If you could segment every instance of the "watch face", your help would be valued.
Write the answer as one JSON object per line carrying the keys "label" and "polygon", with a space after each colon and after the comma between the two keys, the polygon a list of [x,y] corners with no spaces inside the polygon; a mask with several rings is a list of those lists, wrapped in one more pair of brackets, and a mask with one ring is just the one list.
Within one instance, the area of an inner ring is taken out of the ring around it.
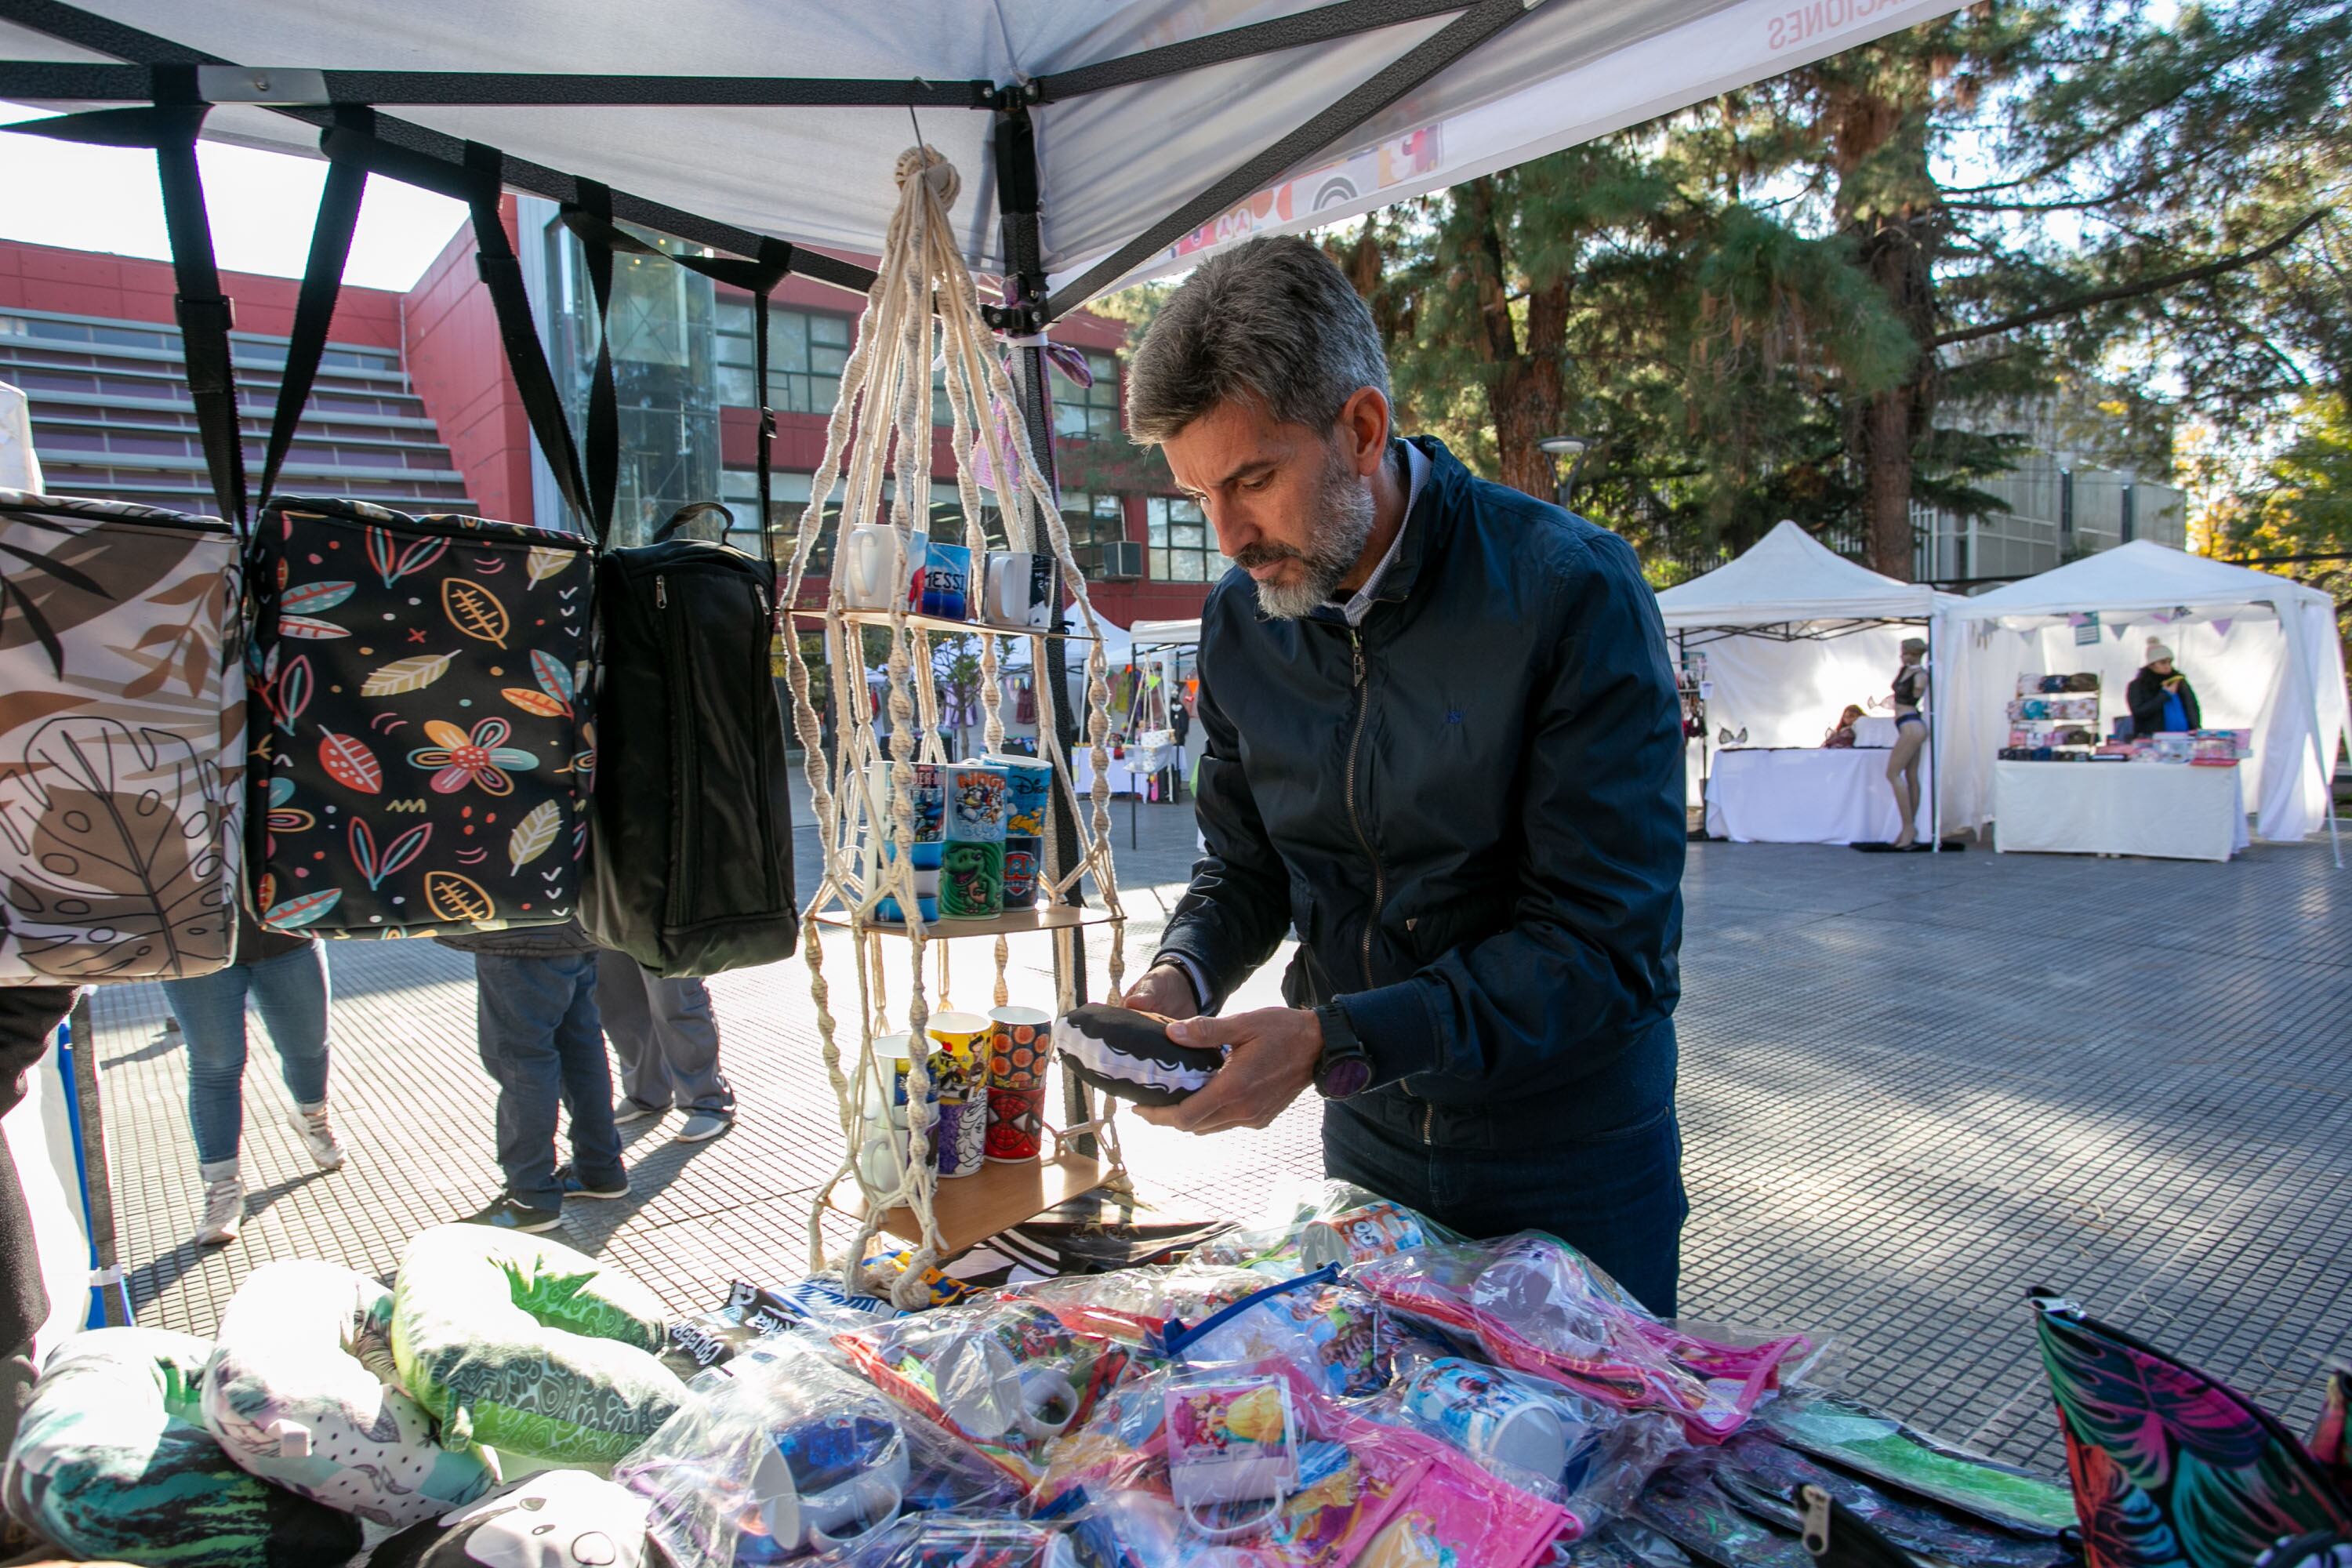
{"label": "watch face", "polygon": [[1330,1063],[1322,1073],[1321,1091],[1327,1098],[1345,1100],[1359,1094],[1367,1087],[1371,1072],[1370,1062],[1360,1057],[1348,1057]]}

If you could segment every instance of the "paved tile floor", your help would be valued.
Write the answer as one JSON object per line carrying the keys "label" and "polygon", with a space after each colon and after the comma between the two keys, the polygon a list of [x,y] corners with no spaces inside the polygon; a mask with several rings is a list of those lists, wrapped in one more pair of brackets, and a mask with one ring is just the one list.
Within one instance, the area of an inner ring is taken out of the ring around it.
{"label": "paved tile floor", "polygon": [[[1685,1238],[1685,1309],[1701,1318],[1813,1328],[1835,1336],[1848,1387],[1931,1428],[2016,1459],[2052,1464],[2058,1451],[2022,1299],[2046,1284],[2188,1354],[2304,1424],[2328,1353],[2352,1353],[2352,889],[2320,847],[2261,847],[2231,866],[2017,856],[1864,857],[1839,848],[1694,845],[1688,874],[1681,1098],[1694,1215]],[[203,1253],[185,1242],[198,1203],[183,1104],[184,1061],[155,987],[110,988],[97,1005],[105,1109],[138,1320],[205,1331],[245,1272],[268,1258],[310,1254],[386,1273],[408,1234],[492,1197],[491,1088],[476,1062],[470,960],[430,943],[333,943],[336,1100],[352,1163],[332,1176],[313,1173],[285,1121],[289,1103],[257,1023],[246,1090],[250,1219],[239,1243]],[[800,961],[713,981],[743,1121],[732,1134],[698,1146],[669,1142],[676,1121],[628,1131],[636,1195],[625,1204],[574,1205],[568,1239],[624,1262],[680,1310],[709,1305],[730,1278],[789,1279],[806,1263],[810,1195],[836,1163],[840,1138],[817,1049],[804,966]],[[1302,1105],[1265,1133],[1199,1141],[1130,1126],[1129,1164],[1156,1205],[1198,1215],[1246,1215],[1279,1179],[1317,1170],[1316,1111]],[[1189,810],[1118,805],[1115,828],[1137,963],[1147,953],[1192,856]],[[1050,954],[1031,938],[1013,944],[1008,978],[1014,998],[1051,1003]],[[993,976],[987,942],[952,947],[951,997],[984,1006]],[[837,1009],[854,991],[846,947],[827,946]],[[803,879],[813,875],[814,833],[802,830]],[[1272,1000],[1273,968],[1243,998]],[[1089,932],[1097,977],[1109,938]]]}

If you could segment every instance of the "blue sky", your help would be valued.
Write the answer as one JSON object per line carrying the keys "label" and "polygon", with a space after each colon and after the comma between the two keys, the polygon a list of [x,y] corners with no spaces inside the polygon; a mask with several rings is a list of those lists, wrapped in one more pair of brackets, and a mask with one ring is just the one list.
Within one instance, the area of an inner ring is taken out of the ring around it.
{"label": "blue sky", "polygon": [[[0,238],[162,259],[169,258],[152,153],[0,135]],[[296,278],[302,272],[326,165],[322,161],[206,142],[198,151],[218,259],[224,268]],[[345,279],[354,285],[405,290],[466,218],[463,204],[391,181],[370,180]],[[0,123],[39,117],[41,112],[0,101]]]}

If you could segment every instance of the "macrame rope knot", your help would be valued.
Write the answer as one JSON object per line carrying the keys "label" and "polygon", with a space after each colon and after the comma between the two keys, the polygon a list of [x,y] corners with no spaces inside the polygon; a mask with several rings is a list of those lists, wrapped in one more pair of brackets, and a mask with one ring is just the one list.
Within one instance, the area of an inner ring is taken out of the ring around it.
{"label": "macrame rope knot", "polygon": [[943,205],[952,205],[961,192],[961,178],[955,168],[935,149],[927,144],[918,147],[910,147],[898,156],[893,176],[901,189],[919,168],[932,190]]}

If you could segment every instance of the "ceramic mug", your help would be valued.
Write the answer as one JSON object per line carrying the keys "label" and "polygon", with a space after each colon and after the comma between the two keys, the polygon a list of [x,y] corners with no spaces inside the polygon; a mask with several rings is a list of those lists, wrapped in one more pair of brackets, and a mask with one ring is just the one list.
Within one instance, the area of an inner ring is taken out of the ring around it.
{"label": "ceramic mug", "polygon": [[1556,1410],[1538,1395],[1498,1376],[1492,1369],[1459,1358],[1446,1357],[1431,1362],[1406,1385],[1404,1408],[1486,1465],[1505,1465],[1556,1482],[1563,1473],[1569,1458],[1566,1428]]}
{"label": "ceramic mug", "polygon": [[754,1467],[749,1489],[769,1537],[787,1553],[840,1552],[865,1541],[897,1519],[910,1475],[907,1446],[896,1425],[878,1417],[841,1413],[803,1421],[772,1433]]}
{"label": "ceramic mug", "polygon": [[984,1089],[961,1099],[943,1099],[939,1105],[939,1118],[933,1137],[937,1173],[942,1180],[973,1174],[985,1163],[985,1138],[987,1105]]}
{"label": "ceramic mug", "polygon": [[1069,1535],[1023,1521],[969,1518],[941,1513],[918,1515],[903,1554],[890,1557],[894,1568],[1076,1568],[1077,1559]]}
{"label": "ceramic mug", "polygon": [[941,918],[951,921],[992,919],[1003,913],[1005,845],[1001,842],[987,843],[957,841],[947,844],[941,876],[940,905]]}
{"label": "ceramic mug", "polygon": [[979,1330],[953,1342],[930,1362],[940,1408],[966,1435],[982,1441],[994,1440],[1014,1431],[1033,1439],[1058,1436],[1076,1418],[1080,1395],[1068,1376],[1051,1365],[1024,1360],[995,1331]]}
{"label": "ceramic mug", "polygon": [[1032,1090],[1044,1085],[1046,1060],[1051,1049],[1052,1016],[1041,1010],[1009,1006],[992,1009],[989,1015],[988,1059],[988,1083],[992,1088]]}
{"label": "ceramic mug", "polygon": [[1003,903],[1006,910],[1025,910],[1034,906],[1039,891],[1038,880],[1043,864],[1042,837],[1009,835],[1004,844]]}
{"label": "ceramic mug", "polygon": [[1006,833],[1010,836],[1042,837],[1054,779],[1050,764],[1034,758],[991,754],[980,760],[988,765],[1004,768],[1007,778]]}
{"label": "ceramic mug", "polygon": [[[912,835],[915,843],[937,843],[946,837],[946,780],[940,764],[930,763],[908,763],[911,780]],[[878,840],[895,842],[897,826],[892,808],[894,798],[892,782],[896,763],[885,761],[868,764],[867,789],[872,837]]]}
{"label": "ceramic mug", "polygon": [[892,560],[900,544],[895,529],[870,525],[851,530],[842,550],[842,576],[845,604],[852,609],[891,610],[902,600],[909,610],[920,609],[927,595],[925,579],[929,553],[936,547],[919,534],[906,540],[905,579],[895,590],[889,580]]}
{"label": "ceramic mug", "polygon": [[1055,606],[1053,557],[1041,553],[1019,552],[991,552],[985,560],[981,618],[993,626],[1026,629],[1044,629],[1049,625]]}
{"label": "ceramic mug", "polygon": [[1348,1266],[1424,1246],[1428,1237],[1416,1216],[1393,1203],[1377,1202],[1304,1226],[1299,1240],[1301,1263],[1309,1270],[1335,1263]]}
{"label": "ceramic mug", "polygon": [[940,1048],[954,1054],[975,1069],[975,1075],[985,1068],[987,1041],[991,1033],[990,1019],[981,1015],[965,1011],[943,1010],[929,1015],[926,1022],[926,1033]]}
{"label": "ceramic mug", "polygon": [[988,1120],[985,1146],[986,1159],[992,1163],[1016,1163],[1039,1160],[1041,1153],[1045,1089],[1042,1083],[1031,1089],[999,1088],[992,1083],[988,1090]]}
{"label": "ceramic mug", "polygon": [[971,552],[968,546],[929,542],[927,547],[919,605],[924,615],[940,619],[961,622],[971,617]]}
{"label": "ceramic mug", "polygon": [[948,765],[945,780],[946,838],[969,842],[1000,843],[1006,836],[1010,800],[1010,777],[1004,764],[976,759],[971,759]]}

